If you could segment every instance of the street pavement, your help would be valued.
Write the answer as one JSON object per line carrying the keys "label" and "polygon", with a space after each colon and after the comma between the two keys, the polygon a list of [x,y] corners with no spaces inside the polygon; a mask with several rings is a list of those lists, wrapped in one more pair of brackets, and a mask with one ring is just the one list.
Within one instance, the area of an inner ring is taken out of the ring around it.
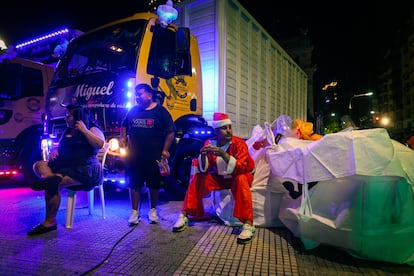
{"label": "street pavement", "polygon": [[86,197],[79,193],[75,213],[73,229],[65,229],[66,195],[63,190],[61,208],[58,213],[58,229],[40,236],[28,237],[26,233],[35,225],[44,219],[44,201],[42,192],[33,191],[23,182],[0,181],[0,275],[167,275],[414,275],[414,267],[403,264],[396,264],[357,259],[341,249],[329,246],[320,246],[311,250],[304,250],[301,241],[286,228],[257,228],[255,238],[250,244],[240,245],[235,242],[240,228],[226,226],[216,218],[204,221],[192,221],[189,228],[179,234],[171,232],[183,200],[172,199],[166,192],[161,192],[158,210],[160,220],[158,224],[150,224],[147,217],[148,207],[148,196],[143,192],[140,212],[142,220],[136,227],[128,227],[127,220],[130,210],[129,196],[127,190],[117,188],[111,185],[105,185],[106,219],[102,219],[98,192],[95,196],[95,208],[93,213],[89,216]]}

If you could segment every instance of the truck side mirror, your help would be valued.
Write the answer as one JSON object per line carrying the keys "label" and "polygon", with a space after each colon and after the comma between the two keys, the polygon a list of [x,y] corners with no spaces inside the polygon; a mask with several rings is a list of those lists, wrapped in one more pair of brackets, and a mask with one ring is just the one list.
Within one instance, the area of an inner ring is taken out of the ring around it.
{"label": "truck side mirror", "polygon": [[175,65],[176,53],[176,33],[168,28],[164,28],[159,25],[155,25],[153,29],[153,37],[151,42],[149,55],[147,69],[147,73],[155,76],[160,78],[169,79],[176,75]]}
{"label": "truck side mirror", "polygon": [[184,27],[180,27],[177,31],[177,43],[176,66],[176,71],[177,75],[184,75],[191,76],[192,74],[192,66],[190,50],[190,32],[189,28]]}
{"label": "truck side mirror", "polygon": [[177,31],[177,50],[178,52],[189,53],[190,51],[190,32],[189,28],[185,27],[179,27]]}

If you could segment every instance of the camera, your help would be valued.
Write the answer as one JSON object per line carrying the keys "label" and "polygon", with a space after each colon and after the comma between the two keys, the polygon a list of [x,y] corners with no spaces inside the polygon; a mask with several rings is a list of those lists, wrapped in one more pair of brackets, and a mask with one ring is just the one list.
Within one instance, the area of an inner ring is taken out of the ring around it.
{"label": "camera", "polygon": [[73,110],[73,114],[74,122],[76,122],[82,120],[83,120],[83,116],[82,112],[83,113],[81,109],[79,108],[77,108]]}

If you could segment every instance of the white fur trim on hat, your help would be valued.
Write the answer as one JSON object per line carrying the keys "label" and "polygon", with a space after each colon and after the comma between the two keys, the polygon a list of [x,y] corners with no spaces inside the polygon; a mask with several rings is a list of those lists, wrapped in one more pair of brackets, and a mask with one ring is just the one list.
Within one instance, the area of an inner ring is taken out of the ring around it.
{"label": "white fur trim on hat", "polygon": [[212,126],[214,129],[219,128],[226,125],[231,125],[232,123],[230,119],[229,118],[228,114],[216,112],[215,114],[214,112]]}
{"label": "white fur trim on hat", "polygon": [[213,121],[212,124],[212,126],[214,129],[219,128],[226,125],[231,125],[231,123],[232,123],[230,119],[226,119],[218,121]]}

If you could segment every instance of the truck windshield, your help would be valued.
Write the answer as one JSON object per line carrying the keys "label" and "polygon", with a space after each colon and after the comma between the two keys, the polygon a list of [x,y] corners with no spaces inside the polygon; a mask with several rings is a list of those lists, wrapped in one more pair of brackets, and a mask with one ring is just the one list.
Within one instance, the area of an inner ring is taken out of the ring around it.
{"label": "truck windshield", "polygon": [[11,100],[11,99],[15,100],[19,98],[29,97],[36,96],[43,96],[42,72],[36,69],[25,67],[20,64],[14,63],[4,62],[0,64],[0,99]]}
{"label": "truck windshield", "polygon": [[114,72],[134,70],[135,68],[137,52],[141,43],[143,32],[146,28],[147,20],[140,20],[130,21],[110,26],[89,34],[87,33],[77,38],[70,43],[65,54],[62,58],[58,65],[54,81],[71,78],[75,78],[94,73],[107,71]]}

